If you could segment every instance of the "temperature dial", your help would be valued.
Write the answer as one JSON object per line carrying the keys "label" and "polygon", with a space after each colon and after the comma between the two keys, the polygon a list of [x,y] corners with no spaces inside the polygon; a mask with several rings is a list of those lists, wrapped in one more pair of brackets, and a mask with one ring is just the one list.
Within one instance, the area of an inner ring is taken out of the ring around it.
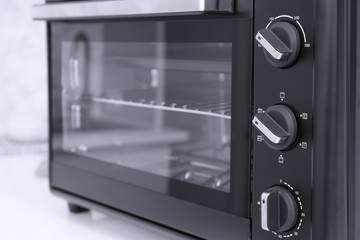
{"label": "temperature dial", "polygon": [[275,105],[270,107],[264,112],[256,114],[253,120],[253,124],[261,133],[266,144],[271,148],[275,150],[287,150],[291,148],[294,144],[296,140],[298,133],[298,127],[297,120],[293,111],[288,107],[284,105]]}
{"label": "temperature dial", "polygon": [[261,196],[261,221],[262,229],[266,231],[277,232],[277,233],[288,232],[294,228],[298,220],[299,216],[299,212],[297,204],[295,198],[290,191],[285,188],[281,186],[275,186],[265,191]]}
{"label": "temperature dial", "polygon": [[299,32],[297,28],[292,24],[288,22],[276,22],[266,29],[260,29],[257,34],[256,37],[257,42],[264,48],[265,57],[267,58],[268,62],[274,66],[279,68],[283,68],[291,66],[297,59],[300,51],[301,45],[301,40]]}

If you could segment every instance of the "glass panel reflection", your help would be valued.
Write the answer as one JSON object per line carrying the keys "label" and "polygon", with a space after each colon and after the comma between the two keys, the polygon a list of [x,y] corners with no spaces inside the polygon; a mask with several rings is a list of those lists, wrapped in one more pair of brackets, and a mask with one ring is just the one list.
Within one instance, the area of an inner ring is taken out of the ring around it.
{"label": "glass panel reflection", "polygon": [[230,193],[230,152],[231,130],[231,51],[232,45],[228,43],[110,43],[90,42],[80,36],[76,42],[62,42],[62,68],[63,130],[64,134],[63,145],[64,150],[95,159],[177,180]]}

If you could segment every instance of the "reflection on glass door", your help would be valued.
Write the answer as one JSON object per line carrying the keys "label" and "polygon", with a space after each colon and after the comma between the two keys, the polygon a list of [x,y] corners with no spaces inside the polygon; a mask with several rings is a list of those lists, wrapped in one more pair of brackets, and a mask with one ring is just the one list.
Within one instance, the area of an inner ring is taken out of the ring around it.
{"label": "reflection on glass door", "polygon": [[119,166],[214,189],[225,192],[230,192],[231,95],[231,57],[232,47],[231,43],[186,43],[128,42],[88,42],[86,38],[79,36],[75,42],[62,42],[62,75],[63,147],[65,151]]}

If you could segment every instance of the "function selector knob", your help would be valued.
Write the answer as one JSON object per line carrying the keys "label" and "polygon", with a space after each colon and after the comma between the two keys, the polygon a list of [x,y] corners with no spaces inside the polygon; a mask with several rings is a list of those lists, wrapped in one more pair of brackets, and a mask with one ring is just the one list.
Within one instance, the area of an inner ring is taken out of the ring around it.
{"label": "function selector knob", "polygon": [[267,231],[280,233],[285,232],[292,230],[295,226],[298,220],[299,214],[298,206],[295,198],[291,192],[284,187],[279,186],[275,186],[265,191],[261,196],[261,226],[263,230]]}
{"label": "function selector knob", "polygon": [[298,30],[292,23],[286,22],[276,22],[266,29],[260,29],[256,35],[256,39],[259,44],[264,48],[264,53],[266,58],[270,64],[274,66],[279,68],[283,68],[291,66],[298,58],[301,46],[301,40],[300,35]]}
{"label": "function selector knob", "polygon": [[294,113],[290,108],[285,105],[275,105],[270,107],[264,112],[256,114],[252,121],[253,125],[260,131],[265,143],[271,148],[275,150],[287,150],[291,148],[294,144],[297,138],[298,132],[298,125],[296,117]]}

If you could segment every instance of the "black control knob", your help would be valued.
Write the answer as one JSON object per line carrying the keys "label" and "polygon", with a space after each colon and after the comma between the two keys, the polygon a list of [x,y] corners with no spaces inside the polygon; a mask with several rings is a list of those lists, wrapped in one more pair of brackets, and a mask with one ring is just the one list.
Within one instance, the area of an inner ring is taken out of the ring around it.
{"label": "black control knob", "polygon": [[298,216],[299,212],[297,203],[294,197],[290,191],[283,187],[279,186],[275,186],[265,191],[261,196],[261,226],[263,230],[268,231],[280,233],[285,232],[292,230],[295,226],[298,220]]}
{"label": "black control knob", "polygon": [[287,150],[291,148],[294,144],[297,138],[298,132],[298,125],[296,117],[293,111],[288,107],[284,105],[275,105],[270,107],[264,112],[256,114],[253,120],[253,124],[261,133],[266,144],[271,148],[275,150]]}
{"label": "black control knob", "polygon": [[257,42],[264,48],[265,57],[267,58],[268,62],[274,66],[279,68],[283,68],[291,66],[298,58],[301,47],[301,40],[299,32],[297,28],[292,24],[288,22],[276,22],[266,29],[260,29],[257,34],[256,37]]}

